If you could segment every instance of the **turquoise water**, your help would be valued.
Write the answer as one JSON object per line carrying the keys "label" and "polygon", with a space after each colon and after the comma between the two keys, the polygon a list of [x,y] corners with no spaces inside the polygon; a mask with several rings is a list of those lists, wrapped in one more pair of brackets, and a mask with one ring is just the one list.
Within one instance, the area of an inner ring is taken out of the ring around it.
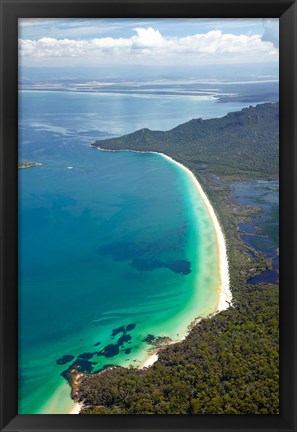
{"label": "turquoise water", "polygon": [[[81,94],[57,92],[20,92],[19,160],[41,162],[42,166],[19,170],[19,413],[67,413],[73,406],[68,383],[61,374],[76,361],[84,371],[94,372],[109,364],[138,366],[146,357],[151,346],[147,335],[166,336],[178,341],[196,316],[204,316],[216,309],[217,300],[217,252],[215,235],[203,202],[184,171],[160,155],[125,152],[103,152],[89,147],[92,139],[130,132],[141,127],[166,130],[193,117],[214,117],[242,107],[237,104],[215,104],[213,99],[186,97],[153,97],[126,95]],[[57,364],[66,354],[72,360],[64,364]]]}

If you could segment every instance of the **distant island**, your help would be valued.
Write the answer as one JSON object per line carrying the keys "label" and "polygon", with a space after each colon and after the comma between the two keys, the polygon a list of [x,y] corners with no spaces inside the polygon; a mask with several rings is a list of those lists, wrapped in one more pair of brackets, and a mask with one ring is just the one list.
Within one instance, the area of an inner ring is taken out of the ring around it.
{"label": "distant island", "polygon": [[270,268],[272,263],[261,251],[245,243],[240,236],[239,224],[250,223],[260,210],[253,206],[236,203],[230,189],[230,182],[246,180],[278,180],[279,122],[279,103],[266,103],[228,114],[224,117],[206,120],[194,119],[167,132],[145,129],[117,138],[94,141],[91,146],[102,151],[127,151],[163,153],[187,167],[199,181],[212,204],[224,232],[226,240],[230,274],[230,286],[232,293],[232,306],[208,319],[199,320],[192,325],[188,336],[182,342],[162,347],[158,354],[158,360],[150,367],[138,368],[108,367],[98,373],[91,373],[81,363],[70,366],[63,374],[71,386],[73,398],[77,403],[76,413],[89,414],[279,414],[278,319],[278,284],[263,280],[260,284],[249,285],[250,278]]}
{"label": "distant island", "polygon": [[185,83],[179,80],[170,83],[154,81],[149,84],[138,82],[117,82],[89,80],[82,79],[78,80],[71,79],[63,80],[55,79],[51,82],[30,80],[20,77],[20,88],[24,91],[40,91],[67,92],[86,93],[113,94],[132,95],[177,96],[214,97],[217,103],[227,103],[231,102],[248,103],[253,104],[267,102],[276,102],[279,98],[278,80],[252,82],[254,81],[246,82],[244,86],[239,82],[221,81],[220,83],[204,82],[191,82]]}
{"label": "distant island", "polygon": [[18,168],[29,168],[35,166],[41,166],[42,164],[43,163],[35,162],[19,162],[18,164]]}

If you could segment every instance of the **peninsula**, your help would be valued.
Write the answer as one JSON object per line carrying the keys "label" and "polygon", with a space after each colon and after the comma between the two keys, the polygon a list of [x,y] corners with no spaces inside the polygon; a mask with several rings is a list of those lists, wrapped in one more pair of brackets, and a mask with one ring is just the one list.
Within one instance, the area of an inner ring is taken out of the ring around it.
{"label": "peninsula", "polygon": [[225,237],[229,264],[230,287],[232,294],[232,308],[218,307],[221,312],[208,319],[197,320],[190,328],[190,332],[184,340],[177,344],[169,344],[158,352],[152,351],[153,361],[148,361],[143,369],[115,367],[94,374],[80,373],[68,380],[72,386],[72,397],[80,404],[81,414],[275,414],[279,413],[278,384],[278,286],[265,281],[258,285],[248,285],[248,279],[269,267],[270,263],[261,252],[252,248],[241,240],[238,228],[239,223],[250,221],[259,210],[253,207],[236,204],[230,192],[229,182],[244,180],[269,180],[278,178],[278,155],[279,139],[278,126],[279,108],[278,103],[267,103],[229,114],[222,118],[206,120],[194,119],[167,132],[144,129],[122,137],[93,142],[93,147],[110,151],[158,152],[163,154],[189,169],[202,187],[214,210]]}
{"label": "peninsula", "polygon": [[266,103],[253,107],[245,108],[238,112],[232,112],[221,118],[217,118],[204,120],[200,119],[193,119],[168,131],[152,131],[146,128],[121,137],[95,141],[90,145],[103,149],[112,150],[153,151],[163,153],[184,164],[193,170],[204,171],[220,175],[238,178],[239,174],[244,177],[253,178],[274,178],[278,177],[279,159],[278,151],[279,141],[279,103]]}

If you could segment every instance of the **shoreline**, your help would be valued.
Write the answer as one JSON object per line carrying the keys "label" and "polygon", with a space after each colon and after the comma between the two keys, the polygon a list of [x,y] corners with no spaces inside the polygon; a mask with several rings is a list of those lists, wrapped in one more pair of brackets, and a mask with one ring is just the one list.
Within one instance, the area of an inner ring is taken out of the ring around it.
{"label": "shoreline", "polygon": [[83,404],[78,402],[75,402],[75,406],[72,408],[68,414],[79,414],[81,409],[83,408]]}
{"label": "shoreline", "polygon": [[151,367],[158,359],[158,352],[159,352],[161,348],[156,348],[153,353],[150,354],[143,362],[139,367],[139,369],[143,369]]}
{"label": "shoreline", "polygon": [[[213,313],[209,314],[207,318],[210,318],[224,310],[225,310],[232,306],[232,294],[230,289],[229,272],[226,244],[223,232],[220,225],[214,210],[207,196],[203,190],[199,182],[191,170],[181,163],[176,161],[172,158],[164,153],[152,151],[139,151],[126,149],[118,150],[110,150],[91,145],[91,147],[95,147],[97,150],[111,152],[117,152],[126,151],[138,153],[149,153],[161,155],[164,158],[177,165],[188,175],[202,199],[204,203],[212,223],[216,236],[219,259],[219,273],[220,285],[218,291],[218,304],[216,309]],[[160,350],[166,348],[166,344],[165,346],[159,347],[152,351],[138,367],[140,369],[145,369],[151,367],[158,359],[158,354]],[[172,341],[173,344],[182,342],[188,335],[194,326],[200,322],[202,318],[197,318],[188,325],[188,331],[177,341]],[[74,408],[68,414],[78,414],[84,405],[77,402]]]}
{"label": "shoreline", "polygon": [[99,146],[89,145],[91,147],[101,151],[112,152],[118,152],[125,151],[137,153],[148,153],[161,155],[162,157],[179,166],[188,176],[194,184],[199,195],[201,196],[207,210],[213,226],[216,236],[219,258],[219,272],[220,282],[219,298],[217,310],[209,315],[212,316],[232,306],[232,293],[230,289],[230,284],[229,269],[225,237],[214,210],[206,194],[195,176],[191,170],[181,163],[175,160],[169,156],[161,152],[151,151],[142,151],[126,149],[116,150],[104,149]]}
{"label": "shoreline", "polygon": [[219,300],[217,310],[215,313],[218,313],[228,308],[232,305],[232,294],[230,289],[230,285],[229,268],[227,254],[226,244],[223,232],[216,215],[214,210],[206,194],[202,188],[199,182],[191,170],[181,163],[176,161],[172,158],[163,153],[155,152],[150,153],[160,154],[166,159],[179,166],[191,179],[194,184],[197,191],[202,198],[207,210],[211,220],[214,230],[215,230],[217,243],[219,256],[219,271],[220,281],[221,285],[219,293]]}

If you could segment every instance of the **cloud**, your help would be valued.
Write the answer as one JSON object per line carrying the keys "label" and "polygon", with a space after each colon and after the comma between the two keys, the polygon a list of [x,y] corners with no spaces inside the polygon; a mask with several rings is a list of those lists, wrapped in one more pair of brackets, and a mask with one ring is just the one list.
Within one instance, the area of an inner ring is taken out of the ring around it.
{"label": "cloud", "polygon": [[59,22],[59,19],[49,18],[51,19],[40,18],[28,19],[30,18],[22,19],[24,18],[19,18],[18,23],[20,27],[21,27],[42,26],[51,24],[52,25],[55,23]]}
{"label": "cloud", "polygon": [[274,47],[278,48],[279,46],[279,20],[277,19],[263,19],[263,22],[264,32],[262,36],[262,41],[269,41],[273,43]]}
{"label": "cloud", "polygon": [[44,37],[35,40],[27,39],[20,39],[19,44],[20,55],[22,59],[29,58],[34,61],[41,59],[50,61],[56,58],[64,59],[75,58],[87,60],[93,64],[101,61],[113,63],[131,63],[138,61],[143,63],[153,61],[161,63],[168,61],[172,63],[183,60],[192,63],[198,60],[205,61],[212,61],[235,62],[257,60],[261,61],[276,60],[278,56],[278,51],[271,40],[265,40],[259,35],[249,35],[243,34],[239,35],[224,33],[220,30],[213,30],[208,32],[179,37],[175,36],[165,37],[158,30],[151,27],[144,28],[138,27],[134,29],[135,34],[130,37],[98,37],[90,39],[77,39]]}
{"label": "cloud", "polygon": [[146,28],[134,28],[135,32],[136,30],[137,36],[134,36],[130,39],[132,43],[131,49],[151,49],[160,47],[166,43],[160,32],[150,27]]}
{"label": "cloud", "polygon": [[24,39],[37,40],[41,38],[50,36],[59,39],[69,38],[78,39],[86,36],[89,40],[92,37],[98,37],[98,35],[111,35],[118,36],[119,32],[126,33],[131,32],[132,28],[136,26],[139,27],[153,25],[157,24],[160,21],[146,19],[142,20],[138,19],[122,19],[118,20],[110,18],[106,19],[100,18],[49,18],[51,19],[37,18],[32,19],[26,18],[20,18],[18,22],[20,38]]}

